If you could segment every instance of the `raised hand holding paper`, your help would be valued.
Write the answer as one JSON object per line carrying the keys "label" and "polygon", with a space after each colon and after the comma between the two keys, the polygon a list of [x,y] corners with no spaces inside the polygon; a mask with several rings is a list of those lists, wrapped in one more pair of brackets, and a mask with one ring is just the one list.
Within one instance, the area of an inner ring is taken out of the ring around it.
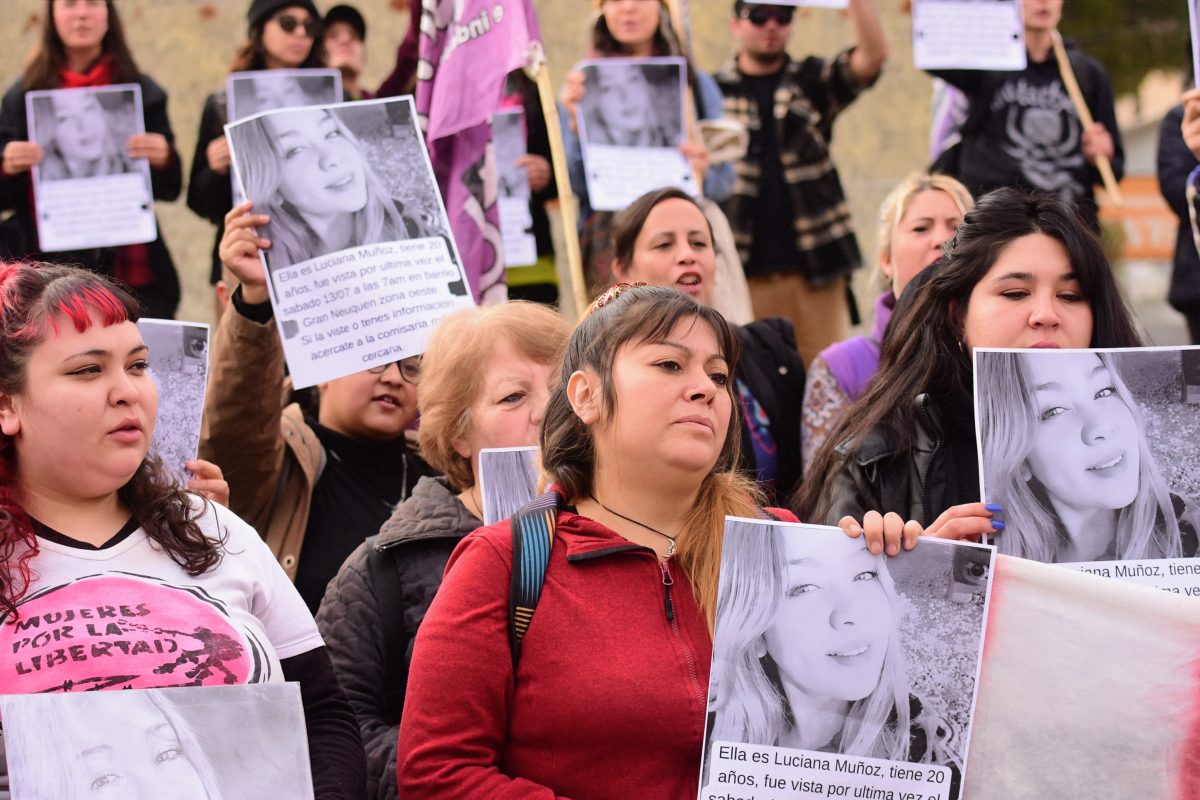
{"label": "raised hand holding paper", "polygon": [[205,324],[149,319],[140,319],[137,324],[149,351],[150,372],[158,388],[159,399],[158,412],[151,449],[161,460],[180,486],[186,486],[189,480],[184,464],[196,458],[201,432],[205,391],[207,386],[209,326]]}
{"label": "raised hand holding paper", "polygon": [[955,800],[964,768],[990,593],[992,547],[930,539],[894,558],[869,554],[862,539],[850,539],[841,529],[727,517],[722,557],[709,701],[712,723],[703,763],[701,794],[767,789],[769,797],[804,798],[914,796]]}
{"label": "raised hand holding paper", "polygon": [[1200,426],[1200,347],[1095,350],[975,350],[976,414],[982,489],[985,500],[1004,506],[1006,529],[994,540],[1001,553],[1072,566],[1077,569],[1200,597],[1200,565],[1197,523],[1200,518],[1200,445],[1193,434]]}
{"label": "raised hand holding paper", "polygon": [[1027,62],[1020,0],[914,0],[912,12],[913,26],[913,58],[916,68],[925,69],[1021,70],[1026,68]]}
{"label": "raised hand holding paper", "polygon": [[610,58],[580,62],[576,68],[584,73],[586,92],[580,106],[579,125],[589,197],[594,210],[619,211],[648,190],[674,185],[694,195],[699,193],[694,172],[679,148],[685,139],[684,121],[685,61],[679,57],[658,58]]}
{"label": "raised hand holding paper", "polygon": [[271,216],[259,233],[272,242],[263,254],[268,288],[294,384],[301,388],[418,354],[436,323],[450,311],[473,304],[409,97],[352,103],[270,111],[227,126],[233,160],[247,198],[255,202],[254,212]]}
{"label": "raised hand holding paper", "polygon": [[145,133],[140,85],[122,84],[104,87],[30,91],[25,98],[30,139],[41,146],[46,154],[42,163],[32,167],[39,247],[44,253],[144,243],[157,239],[149,165],[145,159],[131,159],[126,150],[130,136]]}

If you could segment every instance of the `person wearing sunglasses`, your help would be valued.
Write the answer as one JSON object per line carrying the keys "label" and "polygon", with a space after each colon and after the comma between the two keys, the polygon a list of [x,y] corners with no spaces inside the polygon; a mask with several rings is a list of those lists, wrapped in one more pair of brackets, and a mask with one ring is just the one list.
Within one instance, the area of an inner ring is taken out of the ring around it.
{"label": "person wearing sunglasses", "polygon": [[[315,68],[325,66],[325,51],[318,36],[323,19],[312,0],[253,0],[247,12],[248,34],[231,67],[230,72],[261,70]],[[188,186],[187,205],[193,212],[217,226],[213,248],[210,282],[217,287],[219,301],[228,296],[223,283],[218,250],[223,233],[223,219],[233,205],[229,144],[224,133],[224,126],[228,120],[226,93],[224,88],[207,96],[202,114]]]}
{"label": "person wearing sunglasses", "polygon": [[[871,0],[849,0],[848,10],[854,37],[853,44],[833,57],[793,60],[786,51],[795,7],[752,3],[735,0],[731,30],[740,52],[715,75],[724,96],[725,115],[745,124],[751,135],[746,157],[735,164],[738,174],[737,189],[722,205],[732,227],[746,273],[756,318],[782,316],[794,323],[798,348],[807,365],[822,349],[848,336],[847,276],[862,263],[846,197],[829,151],[833,124],[838,115],[877,79],[888,53],[887,42]],[[786,116],[776,116],[773,125],[760,123],[773,109],[786,109]]]}
{"label": "person wearing sunglasses", "polygon": [[285,390],[284,355],[268,298],[265,273],[259,249],[270,244],[253,232],[266,221],[245,202],[227,214],[219,253],[225,269],[240,283],[233,292],[231,306],[217,327],[212,348],[214,357],[200,448],[205,457],[225,468],[232,508],[260,532],[314,614],[329,583],[345,560],[368,536],[377,533],[397,505],[409,497],[420,478],[439,474],[408,446],[405,434],[416,416],[421,358],[411,357],[319,384],[316,409],[307,410]]}

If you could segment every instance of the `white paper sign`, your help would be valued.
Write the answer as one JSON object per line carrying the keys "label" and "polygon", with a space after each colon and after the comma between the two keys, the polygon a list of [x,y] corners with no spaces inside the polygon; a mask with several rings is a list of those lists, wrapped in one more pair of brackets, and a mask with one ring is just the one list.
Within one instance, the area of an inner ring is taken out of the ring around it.
{"label": "white paper sign", "polygon": [[127,151],[129,137],[145,132],[140,85],[122,84],[103,87],[32,91],[25,95],[30,140],[42,146],[45,154],[42,163],[31,169],[40,249],[45,253],[117,246],[150,242],[158,238],[148,160],[129,158]]}
{"label": "white paper sign", "polygon": [[227,126],[233,160],[247,197],[256,202],[255,212],[272,216],[260,232],[273,243],[263,254],[271,300],[293,382],[300,389],[423,352],[427,337],[446,313],[474,305],[409,96],[377,100],[265,112]]}
{"label": "white paper sign", "polygon": [[913,0],[913,54],[915,66],[921,69],[1023,70],[1028,63],[1024,40],[1024,28],[1019,0]]}
{"label": "white paper sign", "polygon": [[479,485],[482,498],[482,508],[485,524],[491,524],[506,519],[537,496],[537,489],[540,472],[540,448],[536,446],[507,448],[487,448],[480,451],[480,468]]}
{"label": "white paper sign", "polygon": [[992,538],[1000,552],[1200,598],[1200,436],[1200,347],[1160,347],[1099,350],[975,350],[976,422],[982,494],[987,502],[1002,505],[1005,529]]}
{"label": "white paper sign", "polygon": [[897,556],[871,555],[862,539],[852,539],[838,528],[727,517],[723,545],[709,698],[710,728],[702,770],[700,798],[751,797],[760,800],[803,798],[920,798],[924,800],[958,800],[974,708],[990,595],[994,548],[931,538]]}
{"label": "white paper sign", "polygon": [[267,797],[312,800],[313,790],[304,716],[298,683],[262,683],[227,686],[116,690],[3,696],[0,700],[12,800],[41,800],[90,797],[135,798],[216,798],[242,800]]}
{"label": "white paper sign", "polygon": [[159,456],[180,485],[186,485],[189,476],[184,466],[187,461],[195,459],[199,445],[208,372],[208,351],[210,329],[207,324],[150,319],[141,319],[136,323],[149,350],[150,371],[158,389],[158,412],[151,450]]}
{"label": "white paper sign", "polygon": [[505,109],[493,115],[492,123],[499,187],[498,202],[505,264],[508,268],[533,265],[537,260],[537,245],[532,230],[533,221],[530,206],[531,191],[526,170],[516,161],[527,153],[525,118],[523,109]]}
{"label": "white paper sign", "polygon": [[582,61],[575,67],[584,73],[586,91],[580,107],[578,119],[590,205],[596,210],[618,211],[647,191],[667,186],[678,187],[694,195],[699,194],[695,173],[679,148],[685,140],[684,113],[684,93],[687,87],[685,60],[675,57],[657,58],[613,58]]}

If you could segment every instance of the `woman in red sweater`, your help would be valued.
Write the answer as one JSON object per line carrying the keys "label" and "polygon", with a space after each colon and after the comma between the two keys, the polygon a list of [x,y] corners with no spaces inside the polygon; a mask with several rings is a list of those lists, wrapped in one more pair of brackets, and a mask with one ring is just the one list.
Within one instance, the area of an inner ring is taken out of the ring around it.
{"label": "woman in red sweater", "polygon": [[673,289],[621,284],[604,293],[574,332],[545,414],[541,435],[543,465],[559,495],[557,522],[541,597],[516,660],[509,646],[508,623],[513,540],[508,522],[481,528],[461,542],[448,565],[445,580],[417,635],[399,740],[398,773],[402,797],[522,798],[696,797],[704,729],[720,544],[724,515],[760,516],[757,490],[734,470],[738,435],[731,375],[736,366],[738,343],[720,314]]}

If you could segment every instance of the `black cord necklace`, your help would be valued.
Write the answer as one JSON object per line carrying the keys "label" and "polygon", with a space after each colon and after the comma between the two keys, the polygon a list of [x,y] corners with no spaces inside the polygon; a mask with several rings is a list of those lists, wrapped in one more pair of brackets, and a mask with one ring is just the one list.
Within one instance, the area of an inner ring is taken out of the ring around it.
{"label": "black cord necklace", "polygon": [[667,534],[653,527],[615,511],[604,504],[592,495],[588,496],[603,509],[609,513],[615,516],[659,535],[669,540],[670,544],[664,558],[671,558],[676,552],[676,537]]}

